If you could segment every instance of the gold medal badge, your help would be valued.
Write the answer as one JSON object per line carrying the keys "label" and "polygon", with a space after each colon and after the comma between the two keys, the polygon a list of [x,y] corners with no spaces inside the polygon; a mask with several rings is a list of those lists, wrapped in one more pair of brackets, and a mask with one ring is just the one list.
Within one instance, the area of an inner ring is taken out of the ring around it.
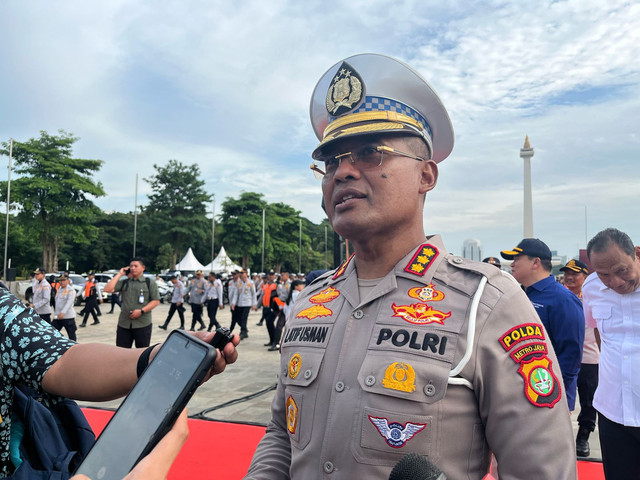
{"label": "gold medal badge", "polygon": [[289,376],[291,379],[295,379],[299,372],[301,367],[301,355],[297,353],[295,353],[291,358],[289,362],[288,368],[288,372]]}
{"label": "gold medal badge", "polygon": [[408,291],[408,295],[411,297],[425,302],[430,301],[442,301],[445,297],[444,293],[436,289],[435,285],[432,282],[427,285],[422,287],[416,287],[412,288]]}
{"label": "gold medal badge", "polygon": [[349,112],[357,106],[364,95],[363,81],[359,74],[348,63],[343,62],[333,79],[326,94],[326,108],[330,115],[335,116],[339,116]]}
{"label": "gold medal badge", "polygon": [[382,381],[382,385],[386,388],[410,393],[415,391],[415,372],[412,366],[408,364],[400,362],[394,362],[386,369],[384,378]]}
{"label": "gold medal badge", "polygon": [[286,402],[287,426],[289,432],[294,436],[296,431],[298,422],[298,408],[295,401],[292,396],[289,396]]}

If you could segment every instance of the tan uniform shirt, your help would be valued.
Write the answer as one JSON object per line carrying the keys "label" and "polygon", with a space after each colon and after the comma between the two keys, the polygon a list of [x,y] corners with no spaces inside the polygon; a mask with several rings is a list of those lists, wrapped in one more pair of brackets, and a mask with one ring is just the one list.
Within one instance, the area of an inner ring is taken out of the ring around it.
{"label": "tan uniform shirt", "polygon": [[422,453],[451,479],[481,479],[488,470],[491,450],[496,455],[501,480],[544,479],[576,479],[575,445],[558,363],[546,333],[532,305],[514,280],[491,266],[447,254],[439,236],[433,236],[409,254],[361,301],[354,261],[318,279],[298,296],[282,339],[281,370],[272,409],[273,416],[248,472],[247,479],[387,479],[393,466],[408,452]]}

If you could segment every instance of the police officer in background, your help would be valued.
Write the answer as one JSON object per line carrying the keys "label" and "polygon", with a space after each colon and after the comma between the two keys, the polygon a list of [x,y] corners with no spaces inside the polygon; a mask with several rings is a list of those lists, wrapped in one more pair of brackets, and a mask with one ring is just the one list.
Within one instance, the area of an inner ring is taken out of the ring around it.
{"label": "police officer in background", "polygon": [[516,282],[493,266],[448,254],[439,235],[425,237],[423,222],[424,196],[436,186],[439,164],[453,149],[453,132],[449,117],[438,96],[415,70],[391,58],[371,53],[349,57],[330,68],[316,85],[311,104],[311,120],[320,144],[313,153],[312,169],[321,177],[324,202],[333,230],[351,242],[356,253],[337,269],[320,276],[299,295],[281,339],[281,367],[270,423],[257,449],[246,479],[323,479],[388,478],[392,467],[408,452],[423,454],[450,478],[480,480],[488,473],[491,451],[496,455],[501,479],[576,479],[575,445],[557,359],[536,312]]}
{"label": "police officer in background", "polygon": [[45,277],[46,272],[44,268],[39,268],[34,271],[33,294],[32,304],[30,306],[35,309],[39,316],[47,322],[51,322],[51,286]]}

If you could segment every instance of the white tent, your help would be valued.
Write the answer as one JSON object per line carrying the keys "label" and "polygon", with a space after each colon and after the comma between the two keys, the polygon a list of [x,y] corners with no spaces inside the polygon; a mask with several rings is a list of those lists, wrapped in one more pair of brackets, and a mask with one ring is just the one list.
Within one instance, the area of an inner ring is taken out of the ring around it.
{"label": "white tent", "polygon": [[186,254],[182,260],[175,266],[175,270],[178,270],[183,272],[187,271],[205,270],[205,268],[196,258],[191,248],[189,248]]}
{"label": "white tent", "polygon": [[225,273],[229,274],[236,270],[240,270],[242,267],[234,263],[228,256],[223,246],[221,248],[218,255],[211,263],[201,268],[205,271],[211,271],[215,273]]}

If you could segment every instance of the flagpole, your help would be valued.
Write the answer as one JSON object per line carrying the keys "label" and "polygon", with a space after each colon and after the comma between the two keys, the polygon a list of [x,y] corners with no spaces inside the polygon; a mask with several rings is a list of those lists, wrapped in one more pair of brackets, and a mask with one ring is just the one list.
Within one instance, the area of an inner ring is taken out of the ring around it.
{"label": "flagpole", "polygon": [[265,209],[263,209],[262,214],[262,255],[261,272],[264,272],[264,254],[265,234]]}
{"label": "flagpole", "polygon": [[11,179],[12,157],[12,151],[13,141],[11,138],[10,141],[9,160],[8,169],[7,196],[6,205],[6,226],[5,231],[4,254],[4,261],[3,278],[6,282],[7,276],[7,266],[8,238],[9,220],[10,198],[10,185]]}
{"label": "flagpole", "polygon": [[137,230],[137,206],[138,184],[138,174],[136,174],[135,189],[134,212],[134,227],[133,250],[133,258],[137,257],[136,256],[136,252]]}
{"label": "flagpole", "polygon": [[211,255],[211,262],[212,264],[214,260],[215,250],[215,194],[213,194],[212,209],[212,234]]}

